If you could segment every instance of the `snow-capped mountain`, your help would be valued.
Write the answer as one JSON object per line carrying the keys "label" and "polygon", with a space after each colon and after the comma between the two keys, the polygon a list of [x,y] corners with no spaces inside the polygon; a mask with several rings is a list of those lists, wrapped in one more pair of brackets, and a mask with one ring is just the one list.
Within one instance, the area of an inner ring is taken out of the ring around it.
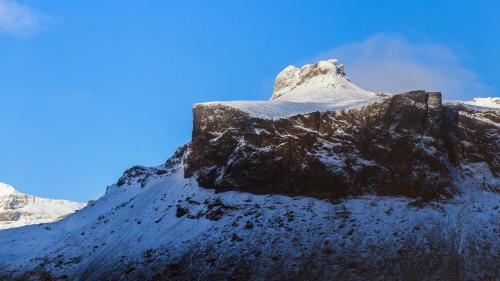
{"label": "snow-capped mountain", "polygon": [[289,66],[279,73],[275,81],[275,87],[271,100],[279,101],[329,103],[340,103],[344,101],[365,100],[377,95],[376,94],[365,90],[350,82],[344,71],[344,65],[338,65],[337,60],[333,59],[332,60],[320,61],[313,64],[307,64],[300,68],[293,66]]}
{"label": "snow-capped mountain", "polygon": [[395,95],[375,94],[361,89],[346,79],[344,68],[333,59],[299,68],[289,67],[278,76],[271,101],[243,101],[202,103],[193,106],[193,135],[191,143],[181,147],[162,165],[155,167],[132,166],[99,200],[58,222],[0,231],[0,249],[0,279],[111,280],[495,280],[499,277],[500,238],[500,111],[456,102],[443,102],[440,93],[417,91]]}
{"label": "snow-capped mountain", "polygon": [[47,199],[25,194],[17,191],[10,185],[0,182],[0,229],[23,226],[23,225],[44,223],[58,220],[71,213],[85,206],[85,204],[63,200]]}
{"label": "snow-capped mountain", "polygon": [[324,112],[331,111],[338,111],[346,109],[359,107],[381,99],[388,95],[383,93],[375,93],[364,90],[350,81],[345,74],[343,64],[338,65],[336,59],[321,61],[298,68],[294,66],[289,66],[279,73],[276,79],[275,84],[274,93],[269,101],[235,101],[211,102],[196,104],[194,108],[215,105],[223,105],[240,110],[248,114],[252,117],[263,119],[278,119],[316,111]]}

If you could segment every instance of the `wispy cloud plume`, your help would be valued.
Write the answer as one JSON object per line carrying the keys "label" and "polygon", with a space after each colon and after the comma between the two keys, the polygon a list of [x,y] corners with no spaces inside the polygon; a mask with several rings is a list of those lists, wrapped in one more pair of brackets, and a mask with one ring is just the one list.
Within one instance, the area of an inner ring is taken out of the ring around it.
{"label": "wispy cloud plume", "polygon": [[321,55],[320,58],[337,58],[346,65],[347,73],[355,83],[369,90],[396,93],[418,89],[422,89],[430,91],[441,91],[447,99],[466,99],[479,96],[485,96],[493,94],[493,90],[481,82],[477,75],[471,70],[464,66],[453,49],[442,45],[425,43],[419,44],[412,44],[403,38],[378,34],[360,42],[349,43],[328,51]]}
{"label": "wispy cloud plume", "polygon": [[25,5],[23,5],[11,0],[0,0],[0,32],[22,36],[30,35],[44,30],[48,21],[49,21],[50,17],[39,11],[33,9]]}

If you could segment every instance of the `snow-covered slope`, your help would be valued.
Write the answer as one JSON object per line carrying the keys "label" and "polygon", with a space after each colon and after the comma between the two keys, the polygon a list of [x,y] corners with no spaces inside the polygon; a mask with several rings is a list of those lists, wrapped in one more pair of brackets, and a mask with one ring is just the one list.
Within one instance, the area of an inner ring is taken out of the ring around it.
{"label": "snow-covered slope", "polygon": [[105,195],[93,204],[57,223],[32,226],[0,232],[0,245],[10,245],[0,248],[0,278],[46,276],[68,280],[351,280],[489,280],[499,271],[495,267],[500,249],[500,214],[498,194],[473,189],[465,181],[463,187],[469,191],[454,198],[428,203],[404,197],[364,196],[333,202],[311,198],[274,195],[255,195],[235,191],[220,193],[199,187],[193,179],[184,179],[182,163],[178,158],[175,163],[129,174],[120,186],[111,186]]}
{"label": "snow-covered slope", "polygon": [[381,99],[387,96],[387,94],[381,93],[375,93],[364,90],[350,81],[345,74],[343,65],[338,65],[337,60],[333,59],[331,60],[319,61],[315,63],[306,65],[300,68],[293,66],[289,66],[276,76],[274,92],[270,101],[232,101],[201,103],[196,105],[223,105],[235,108],[243,111],[256,118],[275,119],[282,118],[315,111],[323,112],[330,111],[337,111],[356,108],[360,107]]}
{"label": "snow-covered slope", "polygon": [[4,183],[0,183],[0,229],[23,226],[24,225],[49,222],[57,220],[85,206],[85,204],[63,200],[58,200],[41,198],[19,192],[10,185]]}

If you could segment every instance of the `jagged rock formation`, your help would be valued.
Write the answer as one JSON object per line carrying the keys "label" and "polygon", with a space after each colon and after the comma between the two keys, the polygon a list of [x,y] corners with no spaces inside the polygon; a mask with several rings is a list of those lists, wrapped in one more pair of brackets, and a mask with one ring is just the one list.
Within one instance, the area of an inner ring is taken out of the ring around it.
{"label": "jagged rock formation", "polygon": [[85,208],[58,222],[0,231],[0,250],[0,280],[381,280],[497,280],[500,275],[498,264],[500,249],[499,111],[490,108],[443,102],[441,94],[417,91],[391,96],[362,90],[347,79],[343,67],[333,59],[299,68],[289,67],[278,76],[272,101],[206,103],[194,105],[193,138],[191,143],[180,148],[165,164],[155,167],[135,166],[127,170],[117,183],[108,187],[106,194]]}
{"label": "jagged rock formation", "polygon": [[44,223],[58,220],[71,213],[85,206],[85,204],[63,200],[58,200],[41,198],[25,194],[17,191],[11,186],[0,182],[0,229],[15,227],[31,224]]}

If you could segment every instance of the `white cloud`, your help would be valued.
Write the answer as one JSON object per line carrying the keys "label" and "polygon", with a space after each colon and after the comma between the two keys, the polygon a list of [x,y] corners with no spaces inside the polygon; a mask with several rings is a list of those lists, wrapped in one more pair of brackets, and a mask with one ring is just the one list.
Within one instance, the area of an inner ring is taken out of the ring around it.
{"label": "white cloud", "polygon": [[23,5],[11,0],[0,0],[0,32],[23,36],[32,34],[44,30],[44,24],[48,21],[49,17],[46,15],[27,6]]}
{"label": "white cloud", "polygon": [[346,72],[353,82],[369,90],[396,93],[418,89],[433,91],[441,91],[447,99],[466,99],[479,96],[487,96],[493,94],[493,90],[481,82],[477,75],[471,70],[465,67],[457,56],[454,50],[448,47],[436,44],[423,43],[419,44],[412,44],[403,38],[378,34],[360,42],[349,43],[326,52],[318,57],[319,59],[330,58],[336,58],[346,65]]}

